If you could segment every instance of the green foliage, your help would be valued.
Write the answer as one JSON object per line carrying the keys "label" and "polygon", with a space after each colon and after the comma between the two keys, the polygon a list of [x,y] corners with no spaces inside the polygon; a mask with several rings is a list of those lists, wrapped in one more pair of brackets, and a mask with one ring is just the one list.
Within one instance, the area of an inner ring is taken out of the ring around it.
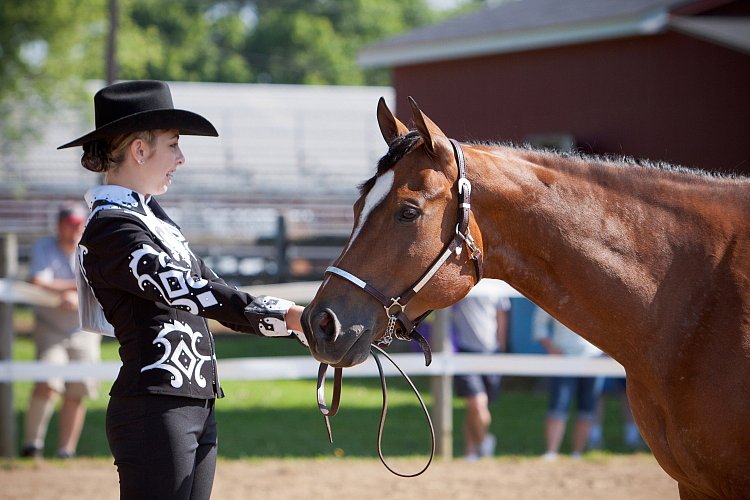
{"label": "green foliage", "polygon": [[[356,65],[356,53],[364,45],[437,20],[438,15],[429,8],[426,0],[296,0],[278,1],[256,0],[182,0],[176,3],[157,0],[115,0],[118,6],[117,55],[120,79],[155,78],[164,80],[338,84],[384,84],[382,73],[365,72]],[[7,0],[0,4],[0,102],[26,95],[47,95],[60,92],[64,82],[104,78],[104,55],[109,26],[109,0]]]}
{"label": "green foliage", "polygon": [[367,44],[437,20],[439,15],[430,9],[426,0],[179,0],[2,0],[0,7],[0,172],[21,169],[23,154],[56,109],[76,105],[90,107],[90,97],[84,89],[84,80],[106,80],[105,52],[110,30],[110,5],[117,4],[116,59],[119,79],[160,79],[170,81],[191,81],[339,85],[389,85],[389,72],[385,69],[361,69],[356,62],[357,51]]}
{"label": "green foliage", "polygon": [[138,79],[149,78],[173,81],[205,81],[248,82],[252,77],[252,73],[239,52],[249,31],[236,10],[219,8],[223,3],[211,0],[188,0],[177,2],[164,2],[160,0],[121,0],[121,16],[120,31],[118,36],[120,73],[121,79]]}
{"label": "green foliage", "polygon": [[94,38],[103,32],[103,13],[97,14],[98,0],[5,0],[0,3],[0,117],[0,172],[17,168],[26,149],[37,137],[37,132],[56,108],[84,100],[83,82],[80,72],[90,65]]}
{"label": "green foliage", "polygon": [[363,70],[356,65],[357,51],[365,45],[436,20],[437,16],[429,7],[425,0],[354,0],[343,1],[317,0],[299,1],[291,0],[281,1],[255,1],[258,17],[258,25],[248,41],[246,56],[252,65],[259,68],[258,75],[261,80],[277,83],[312,83],[342,85],[388,85],[388,74],[383,70]]}

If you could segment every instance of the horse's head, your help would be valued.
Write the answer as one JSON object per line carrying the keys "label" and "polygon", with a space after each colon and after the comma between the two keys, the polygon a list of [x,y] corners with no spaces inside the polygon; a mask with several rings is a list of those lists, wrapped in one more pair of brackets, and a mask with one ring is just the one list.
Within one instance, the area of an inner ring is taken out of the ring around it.
{"label": "horse's head", "polygon": [[[367,358],[371,343],[391,334],[409,334],[403,327],[430,310],[446,307],[463,297],[477,280],[474,266],[464,253],[458,254],[464,243],[456,237],[457,215],[460,214],[458,185],[459,171],[453,146],[440,128],[421,112],[414,101],[410,99],[416,131],[411,131],[393,115],[381,98],[377,114],[380,130],[390,150],[379,161],[376,175],[361,186],[361,195],[354,206],[354,228],[347,245],[334,264],[303,316],[303,328],[314,357],[322,362],[341,367],[359,364]],[[464,225],[468,224],[481,249],[479,233],[466,207]]]}

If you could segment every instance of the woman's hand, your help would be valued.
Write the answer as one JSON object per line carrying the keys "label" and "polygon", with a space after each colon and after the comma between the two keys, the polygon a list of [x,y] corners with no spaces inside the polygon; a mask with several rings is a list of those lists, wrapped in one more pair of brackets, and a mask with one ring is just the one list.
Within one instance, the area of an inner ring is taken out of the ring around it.
{"label": "woman's hand", "polygon": [[285,320],[288,330],[302,331],[301,318],[302,314],[304,310],[304,307],[298,305],[294,305],[290,307],[285,316]]}

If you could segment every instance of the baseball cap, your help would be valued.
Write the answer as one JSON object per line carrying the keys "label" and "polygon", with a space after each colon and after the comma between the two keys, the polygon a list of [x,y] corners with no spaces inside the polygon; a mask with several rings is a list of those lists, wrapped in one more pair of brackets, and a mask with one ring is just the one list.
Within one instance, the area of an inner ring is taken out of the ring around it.
{"label": "baseball cap", "polygon": [[68,223],[72,225],[83,224],[88,216],[88,211],[79,203],[69,203],[61,206],[58,212],[58,221]]}

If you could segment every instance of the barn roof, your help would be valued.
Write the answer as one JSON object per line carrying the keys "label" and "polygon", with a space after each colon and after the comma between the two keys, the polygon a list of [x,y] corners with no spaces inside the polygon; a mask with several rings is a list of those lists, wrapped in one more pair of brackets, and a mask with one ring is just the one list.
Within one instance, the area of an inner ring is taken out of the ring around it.
{"label": "barn roof", "polygon": [[706,9],[730,2],[719,0],[511,0],[433,25],[419,28],[405,34],[381,41],[364,48],[359,54],[359,62],[364,66],[394,66],[518,51],[658,33],[663,32],[674,23],[680,23],[681,31],[745,50],[750,52],[749,27],[747,18],[714,18],[709,26],[680,21],[687,19],[673,14],[694,14]]}

